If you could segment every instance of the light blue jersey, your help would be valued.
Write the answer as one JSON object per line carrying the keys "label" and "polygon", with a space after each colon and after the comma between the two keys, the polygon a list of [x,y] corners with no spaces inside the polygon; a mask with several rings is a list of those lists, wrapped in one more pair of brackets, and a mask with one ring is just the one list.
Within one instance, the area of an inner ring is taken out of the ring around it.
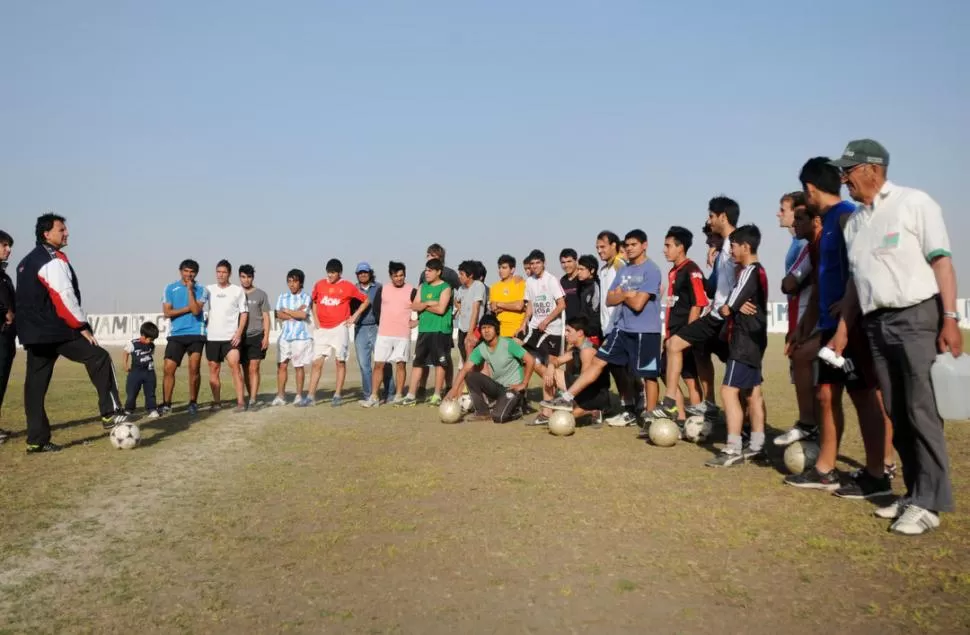
{"label": "light blue jersey", "polygon": [[[196,316],[190,312],[171,319],[170,336],[184,336],[188,335],[205,336],[206,332],[205,317],[203,312]],[[177,310],[188,307],[188,291],[183,281],[179,280],[170,284],[165,288],[162,301]],[[200,304],[204,306],[207,300],[207,292],[204,287],[195,282],[194,287],[195,300]]]}
{"label": "light blue jersey", "polygon": [[307,317],[303,320],[286,320],[282,322],[282,328],[280,339],[286,341],[309,340],[311,336],[309,329],[310,319],[309,312],[312,307],[311,296],[304,291],[295,294],[288,291],[280,294],[274,310],[300,310],[307,311]]}

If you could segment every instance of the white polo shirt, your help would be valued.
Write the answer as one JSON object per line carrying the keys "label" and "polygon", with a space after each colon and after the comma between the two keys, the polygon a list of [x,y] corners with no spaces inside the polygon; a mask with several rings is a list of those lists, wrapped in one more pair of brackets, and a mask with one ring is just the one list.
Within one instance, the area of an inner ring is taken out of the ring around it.
{"label": "white polo shirt", "polygon": [[950,245],[940,206],[926,193],[915,189],[899,186],[887,181],[876,196],[872,206],[860,205],[850,217],[844,229],[849,262],[863,314],[886,308],[897,309],[913,306],[938,294],[939,289],[930,261],[941,256],[951,256]]}

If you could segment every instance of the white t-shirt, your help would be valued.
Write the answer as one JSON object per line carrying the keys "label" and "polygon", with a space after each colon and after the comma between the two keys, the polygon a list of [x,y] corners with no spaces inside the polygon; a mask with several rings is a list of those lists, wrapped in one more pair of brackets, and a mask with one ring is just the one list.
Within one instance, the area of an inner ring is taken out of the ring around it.
{"label": "white t-shirt", "polygon": [[721,318],[720,314],[718,310],[726,303],[736,283],[736,277],[737,267],[731,253],[731,243],[729,239],[725,238],[720,252],[717,257],[715,265],[717,272],[717,285],[711,311],[716,317]]}
{"label": "white t-shirt", "polygon": [[607,291],[610,289],[619,269],[626,265],[625,260],[616,255],[611,261],[602,264],[599,270],[598,275],[600,282],[599,296],[600,308],[600,316],[602,333],[607,334],[612,331],[612,318],[618,306],[607,306]]}
{"label": "white t-shirt", "polygon": [[208,298],[205,308],[208,322],[207,331],[207,340],[212,341],[228,341],[233,338],[238,328],[240,314],[248,312],[246,293],[239,285],[231,284],[224,288],[216,284],[207,285]]}
{"label": "white t-shirt", "polygon": [[[565,296],[558,279],[546,270],[539,279],[531,276],[526,281],[526,300],[533,307],[529,327],[535,328],[555,310],[557,301]],[[562,313],[550,323],[545,332],[551,335],[561,335],[563,331],[563,317]]]}

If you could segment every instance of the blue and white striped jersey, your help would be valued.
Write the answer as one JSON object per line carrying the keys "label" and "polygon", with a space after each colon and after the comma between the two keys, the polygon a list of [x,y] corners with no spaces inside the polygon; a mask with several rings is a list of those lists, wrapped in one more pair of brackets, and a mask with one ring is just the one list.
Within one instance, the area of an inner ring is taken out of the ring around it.
{"label": "blue and white striped jersey", "polygon": [[286,320],[282,322],[281,340],[290,341],[311,339],[311,335],[309,330],[310,320],[309,312],[312,308],[312,301],[310,295],[303,291],[295,295],[288,291],[280,294],[275,307],[275,311],[286,310],[300,310],[307,311],[307,317],[303,321],[291,320]]}

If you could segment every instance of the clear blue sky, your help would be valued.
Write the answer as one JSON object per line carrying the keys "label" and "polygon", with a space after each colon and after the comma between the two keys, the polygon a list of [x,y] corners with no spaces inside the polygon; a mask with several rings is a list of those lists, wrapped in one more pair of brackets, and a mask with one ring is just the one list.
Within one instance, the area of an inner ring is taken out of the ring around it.
{"label": "clear blue sky", "polygon": [[[176,278],[178,261],[189,256],[202,262],[202,281],[211,283],[216,260],[255,264],[258,283],[274,296],[283,289],[285,271],[296,265],[316,280],[328,258],[371,261],[384,279],[388,259],[403,259],[415,280],[429,241],[446,245],[450,265],[470,257],[486,261],[493,279],[496,257],[506,251],[520,258],[537,246],[554,261],[565,245],[591,253],[597,230],[644,228],[650,236],[650,256],[662,261],[662,236],[672,223],[700,230],[710,196],[724,192],[740,201],[743,221],[758,223],[766,237],[761,255],[775,283],[789,241],[774,219],[779,194],[798,187],[797,170],[810,156],[839,154],[848,138],[876,137],[892,152],[890,178],[929,191],[942,204],[953,242],[961,246],[970,226],[960,193],[970,172],[970,43],[970,2],[859,0],[851,2],[460,2],[102,2],[5,2],[0,9],[0,227],[16,235],[15,261],[31,246],[34,217],[50,207],[69,218],[70,250],[89,312],[156,310],[163,286]],[[970,263],[958,250],[955,263],[966,294]]]}

